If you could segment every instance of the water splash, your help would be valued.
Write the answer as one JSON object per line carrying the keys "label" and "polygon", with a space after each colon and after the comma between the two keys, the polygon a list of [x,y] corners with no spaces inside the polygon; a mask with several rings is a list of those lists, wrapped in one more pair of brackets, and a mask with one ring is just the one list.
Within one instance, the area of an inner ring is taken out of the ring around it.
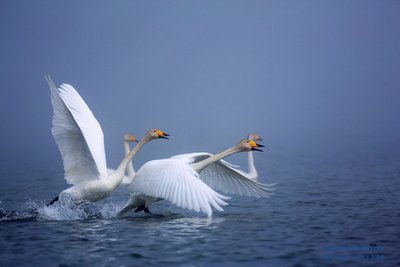
{"label": "water splash", "polygon": [[36,201],[30,200],[16,208],[10,209],[0,209],[0,221],[30,220],[49,221],[57,221],[80,220],[84,220],[88,218],[89,214],[86,210],[85,206],[77,206],[73,204],[70,200],[65,199],[56,203],[51,206],[44,205],[43,201]]}
{"label": "water splash", "polygon": [[101,217],[107,219],[116,218],[118,213],[122,206],[121,204],[115,203],[105,203],[101,205],[97,205],[99,206],[99,212],[101,215]]}
{"label": "water splash", "polygon": [[[43,221],[78,221],[104,219],[112,219],[116,218],[119,211],[123,206],[125,202],[110,202],[101,201],[101,202],[79,205],[74,204],[72,200],[68,198],[63,198],[50,206],[46,206],[42,200],[30,200],[16,208],[12,209],[5,209],[0,208],[0,221],[30,220]],[[128,218],[141,218],[145,217],[158,218],[163,218],[169,220],[184,217],[203,217],[203,215],[193,211],[190,211],[176,207],[168,202],[161,202],[151,206],[151,215],[147,215],[142,212],[137,214],[133,211],[123,217]]]}
{"label": "water splash", "polygon": [[29,200],[31,201],[29,201],[23,205],[23,207],[15,209],[0,209],[0,221],[6,221],[25,220],[35,220],[36,217],[38,213],[37,212],[37,208],[38,204],[36,202]]}
{"label": "water splash", "polygon": [[81,220],[86,220],[89,216],[85,209],[85,206],[83,205],[78,206],[73,203],[73,201],[68,198],[62,198],[51,206],[43,206],[38,208],[38,220],[53,221],[62,221]]}

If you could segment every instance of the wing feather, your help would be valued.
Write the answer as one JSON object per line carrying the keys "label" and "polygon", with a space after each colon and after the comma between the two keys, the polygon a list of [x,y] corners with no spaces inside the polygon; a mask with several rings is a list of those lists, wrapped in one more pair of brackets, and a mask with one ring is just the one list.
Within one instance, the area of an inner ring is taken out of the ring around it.
{"label": "wing feather", "polygon": [[[70,96],[69,99],[74,103],[74,110],[71,110],[65,102],[62,96],[63,89],[58,90],[48,75],[45,77],[51,90],[51,101],[53,108],[52,133],[60,151],[63,161],[66,181],[70,184],[78,184],[85,181],[95,180],[101,174],[93,156],[91,149],[88,144],[88,140],[84,135],[82,129],[74,117],[73,113],[81,113],[80,120],[81,122],[87,113],[85,109],[80,110],[76,104],[77,100]],[[88,110],[88,108],[75,90],[77,99],[78,97],[84,104]],[[107,175],[107,170],[105,164],[105,153],[104,155],[104,171]],[[89,110],[91,117],[98,123]],[[104,151],[103,139],[101,143]],[[100,126],[98,126],[102,135]],[[88,127],[84,127],[87,131]]]}
{"label": "wing feather", "polygon": [[147,196],[169,200],[173,204],[179,207],[197,211],[201,211],[210,216],[212,215],[212,207],[218,210],[223,210],[221,206],[228,205],[224,200],[230,199],[229,198],[219,194],[213,190],[198,178],[198,174],[191,167],[179,160],[173,159],[163,159],[150,161],[143,165],[138,171],[132,183],[128,188],[133,193],[138,193]]}
{"label": "wing feather", "polygon": [[66,84],[62,84],[59,90],[60,96],[70,111],[76,123],[79,127],[81,131],[83,136],[98,170],[99,174],[102,176],[107,176],[107,172],[106,159],[104,145],[104,137],[103,132],[100,125],[87,105],[76,90],[70,85]]}
{"label": "wing feather", "polygon": [[[228,194],[238,195],[261,198],[262,197],[269,197],[275,189],[274,188],[274,184],[264,184],[248,178],[246,177],[244,172],[236,168],[236,165],[233,165],[223,160],[220,160],[211,164],[201,171],[199,178],[213,189]],[[202,152],[192,153],[177,155],[171,158],[180,160],[186,164],[190,164],[198,162],[212,156],[212,153]]]}
{"label": "wing feather", "polygon": [[211,164],[204,169],[200,174],[200,179],[202,180],[212,188],[215,190],[228,194],[240,195],[244,196],[261,198],[259,197],[270,197],[274,189],[274,184],[264,184],[248,178],[244,176],[239,172],[235,169],[231,167],[224,164],[223,162],[218,161]]}

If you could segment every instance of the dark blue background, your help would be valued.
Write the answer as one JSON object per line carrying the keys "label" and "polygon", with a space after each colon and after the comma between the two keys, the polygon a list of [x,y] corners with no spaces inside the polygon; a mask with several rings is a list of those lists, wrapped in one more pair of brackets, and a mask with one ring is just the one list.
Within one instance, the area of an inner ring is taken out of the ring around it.
{"label": "dark blue background", "polygon": [[400,150],[400,74],[400,1],[152,1],[53,1],[0,1],[0,122],[0,158],[10,163],[20,161],[46,167],[49,162],[60,163],[60,156],[51,135],[51,113],[50,94],[42,75],[49,73],[57,84],[68,82],[79,91],[103,127],[109,167],[115,168],[122,157],[121,136],[127,132],[140,136],[151,127],[163,129],[173,136],[168,144],[150,144],[136,162],[137,166],[152,158],[169,156],[180,152],[203,151],[217,152],[235,143],[249,132],[258,132],[263,136],[270,152],[311,153],[329,154],[357,150],[377,151]]}

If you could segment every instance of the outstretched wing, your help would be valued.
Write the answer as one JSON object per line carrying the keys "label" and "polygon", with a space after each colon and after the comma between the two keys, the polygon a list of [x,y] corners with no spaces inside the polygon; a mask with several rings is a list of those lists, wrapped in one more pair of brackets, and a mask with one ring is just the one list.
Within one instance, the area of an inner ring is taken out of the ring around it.
{"label": "outstretched wing", "polygon": [[[209,165],[203,170],[200,173],[200,179],[213,189],[227,194],[240,195],[259,198],[262,197],[269,197],[274,190],[274,184],[264,184],[248,178],[245,175],[243,171],[236,169],[237,166],[231,164],[223,160],[220,160]],[[183,154],[172,157],[179,160],[180,160],[187,164],[195,163],[205,159],[213,155],[214,154],[203,152],[195,153]]]}
{"label": "outstretched wing", "polygon": [[52,133],[60,151],[63,160],[65,173],[65,178],[69,184],[78,184],[85,181],[96,179],[100,176],[107,176],[106,160],[104,148],[104,139],[102,130],[98,122],[84,101],[73,87],[67,84],[61,85],[61,88],[57,89],[49,76],[45,76],[51,91],[51,100],[53,108]]}
{"label": "outstretched wing", "polygon": [[173,159],[163,159],[150,161],[143,165],[136,174],[131,184],[128,188],[132,193],[139,193],[147,196],[169,200],[172,204],[185,209],[197,211],[201,211],[210,216],[212,215],[212,207],[220,211],[224,210],[220,207],[228,204],[224,201],[230,198],[219,194],[213,190],[198,178],[198,174],[191,167],[179,160]]}

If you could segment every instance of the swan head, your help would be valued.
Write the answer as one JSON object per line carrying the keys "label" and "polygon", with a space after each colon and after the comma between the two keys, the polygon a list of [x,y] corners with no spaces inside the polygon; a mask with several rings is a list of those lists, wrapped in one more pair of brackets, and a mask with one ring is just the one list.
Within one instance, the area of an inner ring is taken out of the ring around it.
{"label": "swan head", "polygon": [[257,141],[262,141],[262,139],[260,135],[253,133],[249,133],[248,135],[248,139],[250,140]]}
{"label": "swan head", "polygon": [[138,139],[134,136],[130,134],[125,134],[123,138],[124,141],[127,142],[138,142]]}
{"label": "swan head", "polygon": [[260,149],[260,147],[264,147],[264,145],[259,144],[255,142],[254,141],[249,139],[244,139],[246,140],[242,140],[237,146],[240,150],[241,151],[258,151],[262,152],[263,150]]}
{"label": "swan head", "polygon": [[148,131],[145,136],[150,140],[157,139],[168,139],[169,134],[166,133],[158,129],[152,129]]}

